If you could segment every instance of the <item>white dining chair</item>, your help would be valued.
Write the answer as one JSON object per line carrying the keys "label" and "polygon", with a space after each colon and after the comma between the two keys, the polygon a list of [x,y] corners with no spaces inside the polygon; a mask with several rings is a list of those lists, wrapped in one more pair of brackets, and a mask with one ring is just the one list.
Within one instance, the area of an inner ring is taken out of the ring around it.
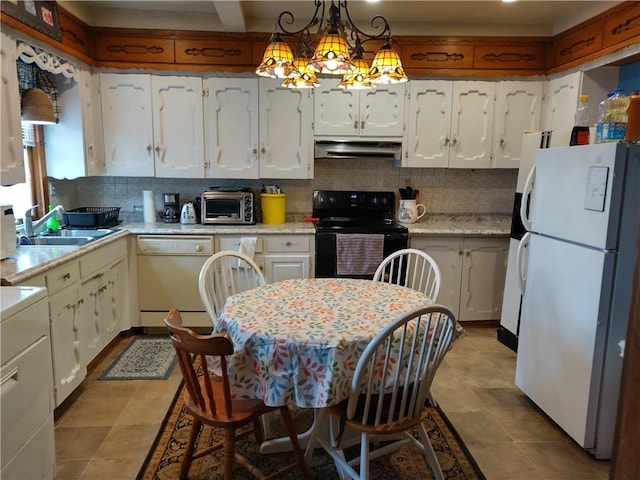
{"label": "white dining chair", "polygon": [[234,294],[266,284],[264,277],[256,262],[246,255],[237,251],[225,250],[212,255],[201,268],[198,281],[200,298],[215,328],[218,315],[228,297]]}
{"label": "white dining chair", "polygon": [[[218,316],[226,300],[229,296],[266,284],[265,279],[258,265],[249,256],[237,251],[225,250],[217,253],[208,258],[201,268],[198,281],[200,298],[212,322],[215,330]],[[268,437],[272,436],[268,413],[261,417],[264,434]],[[212,363],[211,368],[215,374],[220,375],[219,366]]]}
{"label": "white dining chair", "polygon": [[435,303],[439,294],[441,279],[440,271],[438,265],[432,257],[423,251],[416,249],[409,248],[396,251],[386,257],[379,265],[374,275],[373,280],[400,285],[423,292]]}
{"label": "white dining chair", "polygon": [[[351,384],[348,398],[338,404],[321,409],[317,420],[311,433],[305,454],[309,460],[317,442],[333,458],[341,478],[369,479],[369,461],[394,451],[408,444],[415,446],[423,455],[435,479],[444,478],[423,422],[430,408],[425,405],[436,372],[444,357],[453,338],[455,322],[454,314],[446,307],[436,304],[432,304],[414,310],[396,319],[374,337],[359,358]],[[360,455],[354,458],[346,458],[344,449],[360,442]],[[359,437],[343,439],[341,434],[347,429],[360,433]],[[329,436],[315,425],[328,425],[332,425]],[[335,418],[335,422],[329,422],[328,414]],[[415,427],[418,438],[411,432]],[[391,438],[391,442],[386,442],[384,438]]]}

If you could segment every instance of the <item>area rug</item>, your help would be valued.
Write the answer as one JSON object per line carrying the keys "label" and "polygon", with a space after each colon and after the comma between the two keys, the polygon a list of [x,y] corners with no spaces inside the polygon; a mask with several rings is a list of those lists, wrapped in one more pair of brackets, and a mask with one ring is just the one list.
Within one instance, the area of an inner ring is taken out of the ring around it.
{"label": "area rug", "polygon": [[[138,475],[136,480],[166,480],[179,478],[179,471],[183,453],[187,443],[192,421],[184,408],[181,385],[155,441]],[[444,414],[437,408],[433,408],[424,422],[446,480],[485,480],[484,476]],[[424,457],[414,448],[406,446],[385,457],[376,460],[371,463],[370,477],[377,480],[394,479],[432,479]],[[256,464],[267,474],[292,461],[290,453],[264,455],[259,453],[259,447],[253,439],[253,435],[237,442],[236,449]],[[209,480],[223,479],[223,465],[220,451],[193,461],[188,479]],[[309,466],[314,480],[339,479],[331,458],[320,448],[315,451]],[[292,409],[297,430],[301,432],[309,427],[313,419],[313,411],[309,409]],[[221,432],[204,426],[199,445],[212,445],[221,439]],[[277,413],[271,416],[271,426],[276,436],[282,436],[284,431]],[[234,464],[234,479],[244,480],[253,478],[241,467]],[[285,478],[299,478],[298,474],[294,472]],[[355,446],[353,451],[357,454],[359,447]],[[347,456],[353,453],[347,450]]]}
{"label": "area rug", "polygon": [[166,379],[171,373],[177,362],[174,349],[168,336],[160,337],[136,338],[125,348],[104,372],[100,375],[99,380],[156,380]]}

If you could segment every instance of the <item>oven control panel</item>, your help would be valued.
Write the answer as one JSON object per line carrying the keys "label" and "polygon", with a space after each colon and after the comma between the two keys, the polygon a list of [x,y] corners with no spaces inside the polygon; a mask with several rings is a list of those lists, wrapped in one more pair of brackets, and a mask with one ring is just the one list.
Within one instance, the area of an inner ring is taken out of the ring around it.
{"label": "oven control panel", "polygon": [[367,191],[334,191],[322,190],[314,192],[313,203],[313,216],[322,218],[328,216],[343,216],[368,217],[375,213],[375,216],[381,218],[393,218],[395,207],[395,192]]}

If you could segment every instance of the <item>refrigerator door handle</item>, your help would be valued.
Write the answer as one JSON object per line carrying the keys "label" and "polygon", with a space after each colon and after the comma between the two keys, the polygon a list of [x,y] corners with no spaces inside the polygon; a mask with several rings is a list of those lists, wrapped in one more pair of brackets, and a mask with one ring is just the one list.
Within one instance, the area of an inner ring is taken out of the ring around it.
{"label": "refrigerator door handle", "polygon": [[531,209],[527,210],[527,205],[531,206],[530,198],[533,192],[534,185],[535,179],[535,164],[530,171],[525,182],[521,200],[520,209],[520,217],[524,226],[527,231],[531,230],[532,222],[530,217]]}
{"label": "refrigerator door handle", "polygon": [[526,286],[526,273],[524,265],[525,263],[525,257],[526,253],[525,249],[530,242],[531,234],[530,232],[526,232],[523,236],[518,246],[516,258],[517,258],[517,266],[518,276],[520,288],[522,295],[524,295]]}

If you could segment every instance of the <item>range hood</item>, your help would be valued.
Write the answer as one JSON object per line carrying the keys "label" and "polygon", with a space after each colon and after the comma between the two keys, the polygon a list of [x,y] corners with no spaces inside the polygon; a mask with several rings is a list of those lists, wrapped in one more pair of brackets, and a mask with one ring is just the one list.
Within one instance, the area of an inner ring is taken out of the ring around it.
{"label": "range hood", "polygon": [[357,159],[372,158],[385,159],[397,161],[401,161],[402,147],[402,142],[365,140],[315,140],[315,159],[331,158],[336,159]]}

